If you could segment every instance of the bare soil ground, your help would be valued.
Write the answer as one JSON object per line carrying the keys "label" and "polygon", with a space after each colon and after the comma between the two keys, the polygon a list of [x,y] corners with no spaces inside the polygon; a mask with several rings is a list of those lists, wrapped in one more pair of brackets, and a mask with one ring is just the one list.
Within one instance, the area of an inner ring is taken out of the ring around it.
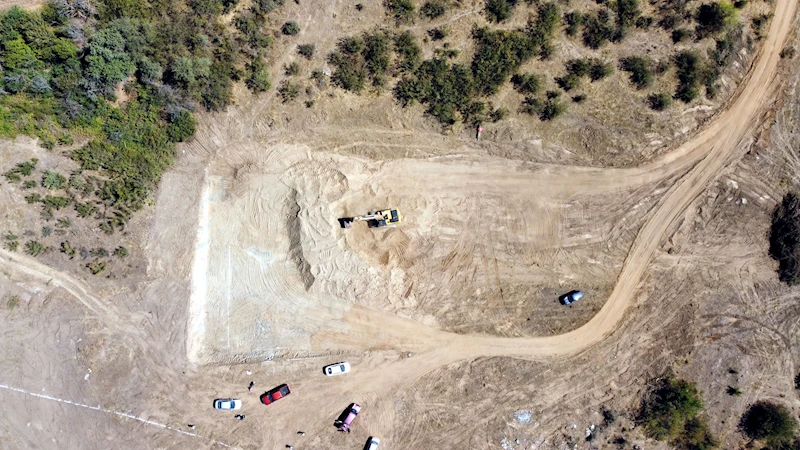
{"label": "bare soil ground", "polygon": [[[655,449],[629,422],[646,381],[670,369],[700,384],[713,430],[729,449],[745,445],[734,426],[748,402],[768,396],[799,410],[792,383],[797,363],[798,293],[779,284],[765,247],[770,213],[797,173],[798,93],[797,61],[781,61],[778,55],[795,24],[795,0],[777,0],[770,31],[742,88],[727,108],[680,145],[660,147],[623,168],[586,167],[550,140],[518,139],[520,131],[490,134],[489,142],[474,142],[467,132],[444,136],[409,111],[382,99],[345,97],[352,110],[323,106],[293,117],[270,107],[271,98],[243,99],[226,114],[203,117],[196,139],[184,147],[178,165],[165,176],[154,207],[137,219],[126,238],[142,260],[123,270],[126,277],[100,279],[0,249],[0,326],[4,340],[0,355],[0,402],[16,407],[0,408],[0,448],[281,448],[290,443],[296,449],[361,448],[369,435],[382,437],[381,448],[610,448],[617,437]],[[381,207],[399,207],[406,219],[396,230],[340,229],[336,219]],[[3,184],[2,226],[30,220],[28,208]],[[341,19],[352,12],[302,3],[295,9],[305,30],[337,11]],[[332,422],[351,401],[364,406],[351,434],[336,434]],[[210,408],[214,397],[242,397],[247,421]],[[292,395],[269,407],[258,404],[258,394],[283,382],[292,386]],[[48,156],[25,139],[6,145],[0,159],[13,154]],[[556,305],[557,294],[576,287],[586,291],[585,299],[569,308]],[[342,377],[323,377],[322,364],[350,360],[354,371]],[[740,387],[742,397],[725,395],[727,385]],[[619,417],[603,422],[601,407]],[[784,85],[779,75],[794,73]]]}

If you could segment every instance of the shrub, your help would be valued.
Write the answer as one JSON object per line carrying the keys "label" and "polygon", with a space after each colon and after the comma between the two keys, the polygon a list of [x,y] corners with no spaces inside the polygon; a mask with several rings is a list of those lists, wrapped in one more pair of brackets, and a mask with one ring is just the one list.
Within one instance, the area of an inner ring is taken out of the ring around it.
{"label": "shrub", "polygon": [[696,416],[702,408],[702,401],[694,383],[690,383],[676,378],[666,377],[656,382],[648,396],[643,402],[637,421],[644,429],[646,435],[658,440],[673,439],[679,435],[688,421]]}
{"label": "shrub", "polygon": [[671,39],[676,44],[682,42],[690,37],[691,33],[688,29],[682,28],[672,30]]}
{"label": "shrub", "polygon": [[434,19],[439,17],[445,14],[447,7],[446,3],[442,0],[429,0],[431,1],[426,1],[420,9],[421,14],[429,19]]}
{"label": "shrub", "polygon": [[656,94],[651,94],[648,98],[648,102],[650,106],[653,110],[660,111],[667,109],[671,106],[672,102],[671,98],[668,94],[664,93],[658,93]]}
{"label": "shrub", "polygon": [[699,94],[699,86],[703,79],[705,70],[704,65],[699,55],[692,51],[684,51],[676,55],[675,60],[679,82],[676,92],[675,97],[683,102],[688,103],[695,99]]}
{"label": "shrub", "polygon": [[415,7],[411,0],[385,0],[385,6],[388,11],[393,17],[398,25],[411,23],[414,21]]}
{"label": "shrub", "polygon": [[195,134],[196,130],[196,121],[192,113],[186,110],[180,110],[174,114],[169,125],[167,127],[167,136],[171,142],[182,142]]}
{"label": "shrub", "polygon": [[580,94],[572,97],[572,101],[576,103],[580,103],[584,102],[587,98],[587,96],[583,94]]}
{"label": "shrub", "polygon": [[446,26],[442,26],[440,27],[431,29],[427,33],[430,38],[435,41],[441,40],[445,38],[449,35],[449,28]]}
{"label": "shrub", "polygon": [[485,8],[487,15],[491,21],[498,22],[505,20],[511,16],[513,9],[517,5],[517,0],[487,0]]}
{"label": "shrub", "polygon": [[538,93],[541,88],[542,81],[540,77],[532,73],[526,72],[527,73],[514,75],[511,80],[515,88],[519,93],[529,95],[534,95]]}
{"label": "shrub", "polygon": [[703,38],[720,32],[727,26],[736,22],[736,11],[733,5],[725,2],[717,2],[713,3],[700,5],[695,18],[698,25],[696,29],[699,38]]}
{"label": "shrub", "polygon": [[122,258],[123,258],[129,255],[129,251],[124,247],[120,246],[115,249],[113,254],[117,257]]}
{"label": "shrub", "polygon": [[512,73],[525,61],[532,57],[535,53],[536,49],[529,38],[521,32],[500,30],[492,31],[481,27],[473,32],[473,38],[476,42],[477,48],[472,63],[473,77],[478,88],[483,95],[491,95],[496,93],[500,85],[506,82]]}
{"label": "shrub", "polygon": [[621,40],[625,35],[629,28],[635,25],[637,19],[641,13],[639,9],[638,0],[617,0],[614,4],[615,8],[617,29],[615,37],[615,40]]}
{"label": "shrub", "polygon": [[298,45],[298,53],[302,56],[309,60],[311,60],[313,57],[315,50],[315,45],[313,44],[300,44],[302,45]]}
{"label": "shrub", "polygon": [[584,24],[583,39],[584,44],[588,47],[596,50],[614,38],[615,34],[615,30],[610,26],[608,14],[606,10],[602,10],[595,15],[585,15],[583,20]]}
{"label": "shrub", "polygon": [[63,187],[67,180],[64,176],[57,172],[48,170],[44,172],[41,183],[44,188],[51,190],[57,190]]}
{"label": "shrub", "polygon": [[293,62],[289,64],[284,66],[284,72],[286,76],[295,76],[299,74],[300,68],[299,64],[297,62]]}
{"label": "shrub", "polygon": [[794,436],[797,427],[797,423],[791,413],[785,406],[767,401],[758,401],[750,406],[743,416],[740,422],[740,428],[749,438],[764,440],[775,443],[790,441]]}
{"label": "shrub", "polygon": [[37,184],[35,181],[31,180],[28,180],[24,182],[22,186],[22,189],[29,189],[33,188],[37,186]]}
{"label": "shrub", "polygon": [[103,272],[106,268],[106,263],[102,261],[96,260],[97,261],[93,261],[86,264],[86,267],[93,275],[97,275]]}
{"label": "shrub", "polygon": [[779,262],[779,267],[778,271],[780,280],[790,285],[800,284],[800,199],[794,192],[789,192],[784,197],[781,204],[777,206],[772,215],[772,223],[770,233],[770,256]]}
{"label": "shrub", "polygon": [[329,56],[329,61],[335,68],[332,78],[333,82],[344,89],[359,93],[365,86],[367,79],[371,79],[373,86],[382,86],[385,82],[385,77],[388,71],[390,63],[390,39],[388,35],[378,30],[370,33],[366,33],[359,37],[349,37],[341,39],[337,45],[337,50]]}
{"label": "shrub", "polygon": [[405,72],[410,72],[416,69],[420,63],[422,51],[420,47],[418,46],[414,37],[410,32],[406,31],[394,37],[394,46],[395,52],[399,55],[400,60],[397,64],[398,70]]}
{"label": "shrub", "polygon": [[284,104],[293,101],[298,97],[300,90],[298,85],[287,80],[284,80],[278,90]]}
{"label": "shrub", "polygon": [[47,195],[42,199],[42,203],[43,203],[46,209],[54,209],[59,210],[63,208],[68,205],[71,201],[69,198],[57,196],[53,196]]}
{"label": "shrub", "polygon": [[708,424],[706,420],[698,417],[691,417],[685,424],[680,434],[672,440],[672,444],[679,449],[690,450],[714,450],[718,445],[716,438],[711,433]]}
{"label": "shrub", "polygon": [[465,111],[468,111],[471,99],[475,94],[474,82],[470,71],[462,65],[458,64],[451,65],[446,59],[435,58],[422,62],[412,76],[404,77],[396,86],[394,92],[396,98],[404,105],[417,101],[427,105],[427,113],[434,117],[443,125],[452,125],[460,119],[467,121]]}
{"label": "shrub", "polygon": [[630,73],[630,81],[640,90],[652,85],[654,75],[653,73],[654,63],[651,58],[635,56],[623,58],[620,61],[621,69]]}
{"label": "shrub", "polygon": [[572,11],[565,14],[564,17],[564,22],[568,25],[565,31],[567,35],[571,36],[575,36],[578,32],[580,27],[583,23],[583,16],[580,12],[576,11]]}
{"label": "shrub", "polygon": [[25,253],[31,256],[35,257],[44,253],[48,250],[44,245],[37,241],[27,241],[25,244]]}
{"label": "shrub", "polygon": [[271,85],[271,79],[265,63],[262,56],[256,56],[251,63],[247,65],[247,71],[249,75],[244,84],[255,93],[264,92],[270,89]]}
{"label": "shrub", "polygon": [[300,32],[300,28],[299,24],[295,21],[291,21],[284,23],[280,31],[285,35],[293,36],[298,34]]}
{"label": "shrub", "polygon": [[599,60],[593,60],[590,68],[589,75],[591,81],[597,81],[607,77],[613,74],[614,70],[613,65]]}
{"label": "shrub", "polygon": [[65,254],[70,258],[68,259],[73,259],[77,252],[76,251],[71,245],[69,241],[65,241],[61,243],[60,247],[60,251]]}
{"label": "shrub", "polygon": [[570,73],[564,76],[556,78],[555,80],[558,86],[565,91],[568,92],[571,90],[579,87],[581,83],[581,77]]}
{"label": "shrub", "polygon": [[726,393],[731,396],[737,396],[735,397],[741,396],[742,392],[741,390],[736,387],[732,386],[728,386],[726,390]]}
{"label": "shrub", "polygon": [[257,0],[253,2],[256,10],[263,14],[266,14],[282,6],[285,2],[285,0]]}

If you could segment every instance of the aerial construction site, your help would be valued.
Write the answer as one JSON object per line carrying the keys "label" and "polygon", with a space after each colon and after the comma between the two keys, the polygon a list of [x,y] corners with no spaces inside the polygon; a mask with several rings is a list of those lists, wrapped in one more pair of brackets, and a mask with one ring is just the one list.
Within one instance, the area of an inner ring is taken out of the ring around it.
{"label": "aerial construction site", "polygon": [[[123,266],[96,276],[73,267],[55,251],[40,257],[0,248],[0,402],[0,448],[110,448],[373,449],[404,449],[472,449],[683,448],[680,440],[654,439],[640,417],[656,381],[671,376],[694,383],[703,402],[702,416],[718,449],[767,448],[768,443],[743,435],[741,417],[756,401],[775,401],[798,417],[800,291],[780,281],[769,248],[770,223],[781,198],[797,184],[800,125],[800,58],[786,57],[785,48],[797,45],[797,0],[756,4],[770,15],[761,39],[744,49],[716,98],[651,115],[623,95],[606,94],[605,111],[624,111],[602,122],[581,102],[559,122],[526,122],[524,117],[483,124],[479,141],[471,124],[443,130],[428,119],[420,104],[406,108],[378,94],[360,96],[332,88],[309,105],[286,105],[272,93],[256,96],[234,86],[235,103],[222,112],[198,112],[195,136],[177,145],[177,159],[139,213],[118,233],[131,251]],[[299,20],[303,39],[317,42],[317,53],[328,54],[345,33],[380,25],[385,18],[379,2],[364,2],[363,13],[348,2],[287,2],[277,14]],[[0,143],[1,170],[31,157],[65,171],[73,167],[29,137]],[[2,183],[0,232],[38,219],[17,184]],[[467,21],[482,14],[484,2],[463,0],[446,20],[453,33],[470,33]],[[273,67],[291,63],[287,44],[276,38]],[[577,52],[563,39],[558,51]]]}

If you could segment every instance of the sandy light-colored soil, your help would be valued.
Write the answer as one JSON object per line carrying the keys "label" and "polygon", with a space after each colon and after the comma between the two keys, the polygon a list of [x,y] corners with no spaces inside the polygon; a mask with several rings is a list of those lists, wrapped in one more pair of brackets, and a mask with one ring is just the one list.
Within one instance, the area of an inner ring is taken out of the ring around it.
{"label": "sandy light-colored soil", "polygon": [[[369,435],[381,436],[383,448],[566,448],[598,446],[626,427],[625,417],[596,431],[598,438],[587,443],[583,428],[601,423],[600,407],[629,412],[646,380],[670,368],[697,380],[703,390],[714,430],[730,449],[742,445],[734,424],[749,401],[789,392],[797,361],[795,293],[779,285],[764,247],[768,215],[784,187],[777,182],[796,170],[796,109],[771,103],[782,96],[797,102],[796,83],[779,93],[780,52],[795,25],[796,0],[777,0],[770,30],[743,84],[729,106],[683,144],[640,166],[614,169],[557,165],[499,157],[480,143],[420,128],[404,129],[377,120],[373,128],[346,123],[266,124],[263,102],[242,103],[225,115],[204,117],[195,140],[182,148],[180,163],[165,176],[153,212],[131,231],[146,259],[146,270],[123,280],[86,280],[17,253],[0,250],[0,321],[5,343],[0,350],[0,401],[9,407],[0,408],[0,448],[282,448],[289,443],[297,449],[361,448]],[[341,229],[336,219],[383,207],[399,208],[406,220],[395,230]],[[351,434],[337,434],[332,422],[351,401],[364,406]],[[213,397],[242,397],[245,422],[210,407]],[[284,382],[292,386],[292,395],[268,408],[258,403],[258,393]],[[577,286],[586,292],[586,298],[570,308],[557,306],[556,295]],[[353,372],[341,377],[323,377],[320,366],[341,360],[351,361]],[[2,202],[5,223],[22,216],[23,204]],[[742,385],[743,399],[724,396],[724,386]],[[20,140],[9,146],[34,153],[32,142]]]}

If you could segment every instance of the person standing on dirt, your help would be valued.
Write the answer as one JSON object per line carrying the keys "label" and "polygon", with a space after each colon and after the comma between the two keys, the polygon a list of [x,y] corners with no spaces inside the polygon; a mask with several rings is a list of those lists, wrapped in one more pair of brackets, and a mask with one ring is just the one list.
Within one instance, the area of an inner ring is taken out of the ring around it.
{"label": "person standing on dirt", "polygon": [[246,415],[238,414],[234,416],[236,419],[240,420],[244,420],[246,417]]}
{"label": "person standing on dirt", "polygon": [[248,387],[248,391],[251,391],[255,384],[254,381],[251,381]]}

